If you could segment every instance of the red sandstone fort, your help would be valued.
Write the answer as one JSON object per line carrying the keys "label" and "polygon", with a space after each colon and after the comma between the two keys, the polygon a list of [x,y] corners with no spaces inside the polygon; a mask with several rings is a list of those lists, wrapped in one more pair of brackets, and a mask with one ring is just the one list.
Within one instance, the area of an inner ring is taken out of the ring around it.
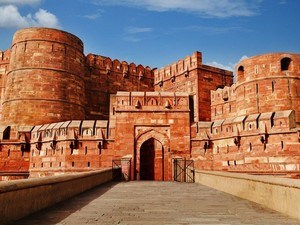
{"label": "red sandstone fort", "polygon": [[160,69],[155,69],[95,54],[84,55],[82,41],[72,34],[59,30],[44,28],[28,28],[16,32],[10,49],[0,53],[1,104],[0,109],[0,180],[35,177],[94,170],[112,166],[112,160],[126,159],[131,161],[130,174],[131,179],[172,180],[173,164],[174,159],[188,159],[193,161],[196,169],[230,171],[260,174],[273,174],[298,178],[300,174],[300,54],[284,53],[275,53],[256,56],[240,61],[236,68],[237,81],[233,84],[233,72],[202,64],[202,54],[198,52]]}

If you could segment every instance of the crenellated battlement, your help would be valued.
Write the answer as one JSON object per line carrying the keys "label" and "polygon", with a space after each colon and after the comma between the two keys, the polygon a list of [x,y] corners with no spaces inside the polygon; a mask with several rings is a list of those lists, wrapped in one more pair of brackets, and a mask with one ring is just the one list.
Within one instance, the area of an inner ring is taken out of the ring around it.
{"label": "crenellated battlement", "polygon": [[227,86],[223,88],[219,88],[215,91],[211,91],[211,117],[212,121],[217,120],[224,118],[234,117],[236,113],[236,94],[235,92],[236,84],[234,84],[229,87]]}
{"label": "crenellated battlement", "polygon": [[236,98],[235,89],[236,84],[234,84],[229,87],[227,86],[223,88],[219,88],[216,90],[211,91],[211,104],[214,105],[218,104],[222,104],[229,101],[235,101]]}
{"label": "crenellated battlement", "polygon": [[233,72],[202,64],[202,52],[196,52],[162,68],[158,69],[94,54],[84,55],[83,42],[76,36],[67,32],[48,28],[28,28],[17,31],[14,36],[11,49],[0,51],[0,170],[14,172],[30,172],[30,177],[43,176],[95,170],[112,166],[112,160],[132,159],[132,167],[127,171],[128,179],[163,180],[171,180],[174,174],[172,162],[177,158],[194,160],[196,169],[283,173],[292,173],[299,176],[300,166],[299,154],[300,140],[300,54],[284,53],[265,54],[242,60],[237,66],[237,83],[233,85]]}
{"label": "crenellated battlement", "polygon": [[214,122],[199,122],[194,125],[195,134],[193,134],[195,139],[196,138],[213,140],[217,140],[225,138],[240,137],[247,136],[275,134],[283,131],[288,132],[296,128],[295,117],[295,111],[291,110],[285,110],[287,111],[265,112],[266,113],[253,114],[246,116],[233,117],[217,120],[212,121]]}
{"label": "crenellated battlement", "polygon": [[171,80],[174,82],[177,76],[182,76],[180,75],[188,76],[189,72],[201,66],[202,64],[202,53],[200,52],[195,52],[190,56],[188,56],[176,62],[162,68],[158,69],[157,68],[154,72],[155,81],[154,79],[155,85],[160,85],[160,82]]}
{"label": "crenellated battlement", "polygon": [[[106,135],[109,133],[108,121],[102,120],[74,120],[72,121],[68,121],[48,124],[38,125],[33,128],[31,132],[31,144],[36,144],[36,148],[40,151],[42,146],[37,146],[42,144],[49,145],[48,148],[56,148],[53,144],[59,141],[70,141],[86,139],[99,140],[104,140],[110,138]],[[52,142],[52,146],[50,146]]]}
{"label": "crenellated battlement", "polygon": [[125,78],[129,78],[129,76],[139,77],[138,78],[139,80],[148,79],[152,79],[154,78],[154,74],[151,68],[148,66],[145,67],[141,65],[137,65],[134,63],[129,63],[125,61],[120,62],[117,58],[113,60],[108,57],[92,54],[88,54],[86,57],[87,66],[93,69],[98,69],[104,71],[104,74],[108,74],[107,75],[116,73],[120,74]]}
{"label": "crenellated battlement", "polygon": [[188,94],[184,93],[170,92],[117,92],[116,97],[116,111],[129,111],[127,110],[142,111],[144,110],[157,111],[184,110],[187,111],[189,110],[189,99]]}
{"label": "crenellated battlement", "polygon": [[4,63],[8,63],[10,59],[11,55],[11,51],[12,50],[8,49],[4,51],[0,51],[0,65]]}

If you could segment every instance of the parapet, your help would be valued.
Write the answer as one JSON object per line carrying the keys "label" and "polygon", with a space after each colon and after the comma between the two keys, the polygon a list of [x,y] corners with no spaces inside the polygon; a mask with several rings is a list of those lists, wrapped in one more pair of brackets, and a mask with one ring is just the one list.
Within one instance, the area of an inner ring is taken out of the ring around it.
{"label": "parapet", "polygon": [[4,51],[0,51],[0,65],[4,63],[8,63],[10,59],[11,55],[11,51],[12,50],[8,49]]}
{"label": "parapet", "polygon": [[236,100],[235,87],[236,85],[234,84],[229,87],[227,86],[223,88],[218,88],[217,90],[213,91],[211,91],[211,103],[212,105],[226,103],[224,102],[234,101]]}
{"label": "parapet", "polygon": [[31,132],[31,144],[36,144],[38,150],[40,147],[41,143],[46,142],[50,142],[54,144],[58,141],[68,140],[71,141],[83,139],[90,139],[95,141],[109,139],[109,125],[108,121],[100,120],[74,120],[70,121],[55,123],[40,125],[34,127]]}
{"label": "parapet", "polygon": [[66,45],[72,48],[74,48],[78,50],[76,51],[83,52],[83,42],[76,36],[72,34],[65,31],[60,30],[51,28],[39,27],[30,27],[32,28],[27,28],[19,30],[15,33],[13,39],[12,48],[13,48],[15,44],[21,43],[21,42],[26,44],[27,41],[33,41],[39,43],[37,42],[44,41],[49,42]]}
{"label": "parapet", "polygon": [[136,111],[143,110],[156,111],[185,110],[189,110],[189,96],[187,93],[171,92],[117,92],[116,97],[116,111]]}
{"label": "parapet", "polygon": [[128,78],[129,76],[133,76],[137,77],[141,80],[145,78],[148,79],[153,79],[153,74],[152,69],[148,66],[145,67],[141,65],[137,65],[134,63],[129,63],[125,61],[120,62],[117,58],[113,60],[108,57],[92,54],[88,54],[86,57],[87,66],[94,69],[100,69],[106,71],[106,74],[109,75],[113,73],[118,73],[122,74],[124,78]]}
{"label": "parapet", "polygon": [[179,61],[172,64],[159,69],[154,70],[154,74],[155,80],[154,79],[155,84],[159,83],[161,81],[172,79],[173,76],[176,76],[182,74],[188,73],[188,71],[195,69],[201,66],[202,64],[202,53],[200,52],[195,52],[190,56],[188,56],[183,59],[179,60]]}

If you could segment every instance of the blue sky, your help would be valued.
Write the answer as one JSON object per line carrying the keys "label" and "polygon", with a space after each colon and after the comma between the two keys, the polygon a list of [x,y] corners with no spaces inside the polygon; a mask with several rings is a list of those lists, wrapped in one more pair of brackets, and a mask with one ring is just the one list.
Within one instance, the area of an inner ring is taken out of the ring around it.
{"label": "blue sky", "polygon": [[203,63],[227,69],[233,69],[235,64],[242,58],[249,57],[255,55],[273,52],[293,52],[300,53],[300,0],[295,0],[0,0],[0,49],[4,50],[10,47],[13,34],[17,29],[33,26],[42,26],[58,28],[74,34],[83,40],[85,47],[85,54],[92,53],[107,56],[113,59],[125,60],[153,68],[165,66],[197,51],[203,52]]}

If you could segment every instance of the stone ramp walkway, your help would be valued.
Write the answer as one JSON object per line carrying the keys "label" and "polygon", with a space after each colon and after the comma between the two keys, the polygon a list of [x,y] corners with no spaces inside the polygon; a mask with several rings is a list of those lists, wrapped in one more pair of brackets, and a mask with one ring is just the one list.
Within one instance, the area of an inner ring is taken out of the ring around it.
{"label": "stone ramp walkway", "polygon": [[203,224],[235,225],[246,224],[273,225],[300,224],[300,221],[289,218],[279,213],[264,208],[256,204],[198,184],[169,182],[136,181],[134,182],[110,183],[87,192],[57,205],[14,223],[16,225],[31,225],[35,224],[42,225],[64,224],[69,225],[96,224],[105,224],[109,225],[113,224],[144,225],[157,225],[161,224],[170,225]]}

